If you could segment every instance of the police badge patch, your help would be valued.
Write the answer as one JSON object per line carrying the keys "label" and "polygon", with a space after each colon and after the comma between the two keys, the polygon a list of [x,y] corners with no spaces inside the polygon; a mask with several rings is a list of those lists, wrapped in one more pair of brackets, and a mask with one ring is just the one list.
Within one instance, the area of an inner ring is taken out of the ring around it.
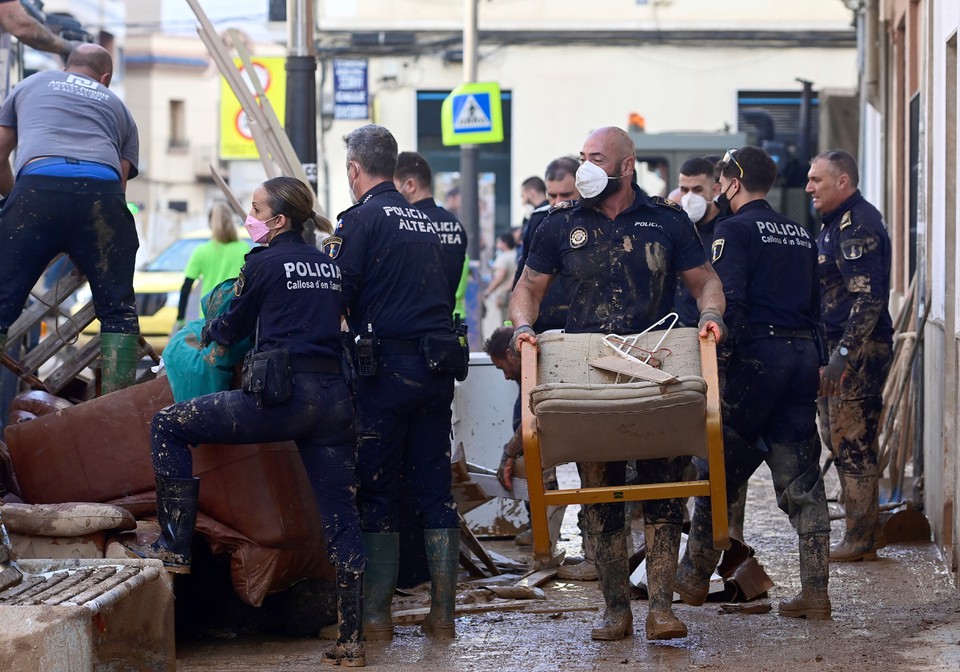
{"label": "police badge patch", "polygon": [[342,238],[338,236],[329,236],[320,244],[324,252],[329,255],[332,259],[336,259],[342,247]]}
{"label": "police badge patch", "polygon": [[725,239],[721,238],[715,240],[712,245],[712,263],[715,263],[721,256],[723,252]]}
{"label": "police badge patch", "polygon": [[857,260],[862,256],[864,249],[863,239],[849,239],[840,243],[841,251],[845,260]]}
{"label": "police badge patch", "polygon": [[571,232],[569,240],[571,248],[576,249],[582,247],[586,244],[588,237],[586,229],[582,227],[576,227]]}

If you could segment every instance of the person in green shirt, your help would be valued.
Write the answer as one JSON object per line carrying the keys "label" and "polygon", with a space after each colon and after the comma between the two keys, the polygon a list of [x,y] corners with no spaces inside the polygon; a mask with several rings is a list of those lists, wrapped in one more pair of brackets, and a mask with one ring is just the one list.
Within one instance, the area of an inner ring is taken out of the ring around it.
{"label": "person in green shirt", "polygon": [[[250,245],[245,241],[238,240],[237,231],[231,211],[225,203],[217,202],[211,209],[209,220],[213,238],[197,247],[193,252],[185,269],[185,279],[181,289],[177,319],[177,330],[182,326],[193,285],[197,278],[201,280],[201,296],[218,285],[224,280],[237,276],[244,262],[245,255],[250,251]],[[199,314],[203,316],[202,306]]]}

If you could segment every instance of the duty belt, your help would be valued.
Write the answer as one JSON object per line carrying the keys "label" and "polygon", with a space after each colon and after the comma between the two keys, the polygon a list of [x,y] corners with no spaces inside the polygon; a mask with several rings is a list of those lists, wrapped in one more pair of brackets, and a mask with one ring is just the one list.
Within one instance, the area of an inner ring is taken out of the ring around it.
{"label": "duty belt", "polygon": [[290,368],[296,373],[321,373],[336,374],[342,372],[342,365],[339,359],[324,357],[296,356],[291,356],[289,359]]}
{"label": "duty belt", "polygon": [[384,355],[421,354],[421,339],[405,339],[383,338],[379,339],[380,353]]}
{"label": "duty belt", "polygon": [[746,337],[750,340],[765,338],[784,338],[814,340],[813,329],[793,329],[769,325],[750,325],[744,329]]}

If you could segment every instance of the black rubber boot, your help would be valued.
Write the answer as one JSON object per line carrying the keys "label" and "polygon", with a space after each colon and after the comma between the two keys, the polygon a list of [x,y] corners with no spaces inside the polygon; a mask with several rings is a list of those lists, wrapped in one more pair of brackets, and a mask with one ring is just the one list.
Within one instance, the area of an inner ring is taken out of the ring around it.
{"label": "black rubber boot", "polygon": [[366,662],[365,653],[362,641],[362,601],[363,573],[338,570],[337,589],[338,615],[338,634],[336,643],[324,653],[321,662],[325,665],[352,667],[364,667]]}
{"label": "black rubber boot", "polygon": [[630,603],[630,591],[626,536],[623,529],[614,532],[591,536],[594,546],[598,579],[605,603],[605,610],[601,619],[591,632],[591,639],[607,641],[623,639],[633,634],[633,616]]}
{"label": "black rubber boot", "polygon": [[165,565],[172,568],[189,569],[191,558],[191,546],[197,518],[200,479],[195,477],[187,478],[172,478],[156,477],[157,495],[157,516],[161,532],[159,538],[154,543],[147,545],[123,543],[129,553],[136,557],[161,559]]}
{"label": "black rubber boot", "polygon": [[363,576],[362,632],[365,639],[389,641],[393,636],[393,624],[391,612],[391,606],[396,587],[399,563],[399,535],[395,533],[362,533],[364,552],[367,559],[366,570]]}
{"label": "black rubber boot", "polygon": [[431,600],[430,611],[421,626],[423,633],[438,639],[451,639],[456,637],[454,621],[460,545],[460,529],[423,529],[428,568],[431,579]]}
{"label": "black rubber boot", "polygon": [[829,558],[831,562],[850,562],[876,559],[876,550],[875,545],[879,511],[878,492],[879,474],[851,474],[839,472],[843,485],[846,531],[842,541],[830,549]]}
{"label": "black rubber boot", "polygon": [[831,604],[828,593],[829,565],[828,557],[829,533],[815,533],[799,536],[801,592],[792,599],[781,601],[779,608],[779,614],[786,617],[816,620],[831,620]]}

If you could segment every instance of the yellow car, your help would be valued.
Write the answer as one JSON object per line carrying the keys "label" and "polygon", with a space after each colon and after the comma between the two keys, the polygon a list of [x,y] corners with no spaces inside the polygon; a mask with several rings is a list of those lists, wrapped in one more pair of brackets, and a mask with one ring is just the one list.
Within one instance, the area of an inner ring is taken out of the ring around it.
{"label": "yellow car", "polygon": [[[181,289],[184,281],[184,270],[194,250],[201,244],[210,240],[212,234],[208,228],[187,233],[164,249],[155,257],[135,272],[133,281],[141,333],[159,353],[166,344],[175,326]],[[198,315],[200,283],[194,283],[194,291],[186,312],[186,319],[195,319]],[[85,286],[77,295],[77,306],[82,306],[91,299],[89,286]],[[99,321],[95,320],[82,332],[89,335],[99,331]],[[238,229],[238,238],[254,246],[245,229]]]}

